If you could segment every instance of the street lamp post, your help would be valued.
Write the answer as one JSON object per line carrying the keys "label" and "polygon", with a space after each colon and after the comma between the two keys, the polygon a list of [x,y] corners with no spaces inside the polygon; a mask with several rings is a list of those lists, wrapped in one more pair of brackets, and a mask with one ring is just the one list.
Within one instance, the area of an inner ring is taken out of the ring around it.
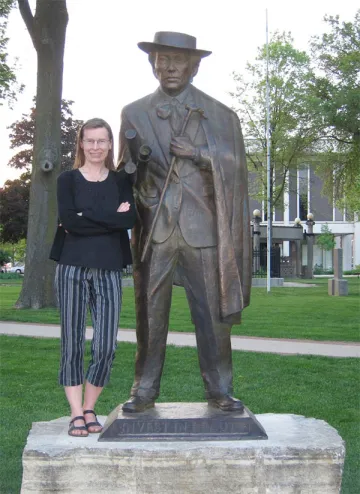
{"label": "street lamp post", "polygon": [[[295,240],[296,258],[296,277],[300,278],[301,276],[302,269],[301,240]],[[295,218],[294,223],[294,227],[298,228],[302,228],[302,226],[300,218]]]}
{"label": "street lamp post", "polygon": [[253,212],[253,266],[254,274],[258,273],[260,269],[260,232],[261,214],[260,210],[256,209]]}
{"label": "street lamp post", "polygon": [[306,224],[308,228],[306,233],[307,251],[307,261],[306,274],[306,278],[310,279],[313,278],[313,254],[314,238],[313,227],[315,223],[315,221],[313,221],[313,217],[314,217],[312,213],[308,213],[307,218]]}

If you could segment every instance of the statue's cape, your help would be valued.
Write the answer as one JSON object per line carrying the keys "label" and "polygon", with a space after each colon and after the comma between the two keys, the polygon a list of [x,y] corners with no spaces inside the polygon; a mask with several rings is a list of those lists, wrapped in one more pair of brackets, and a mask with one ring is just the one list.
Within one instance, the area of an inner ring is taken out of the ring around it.
{"label": "statue's cape", "polygon": [[192,86],[193,97],[197,106],[204,110],[206,119],[202,123],[208,143],[211,159],[214,184],[217,224],[220,304],[221,318],[232,323],[240,323],[242,309],[249,304],[252,274],[252,257],[246,160],[243,139],[239,120],[235,112]]}

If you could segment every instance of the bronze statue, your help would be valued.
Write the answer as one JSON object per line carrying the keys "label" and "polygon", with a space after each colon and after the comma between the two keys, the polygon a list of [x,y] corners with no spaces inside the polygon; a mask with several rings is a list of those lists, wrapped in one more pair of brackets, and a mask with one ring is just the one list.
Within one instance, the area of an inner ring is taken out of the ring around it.
{"label": "bronze statue", "polygon": [[195,326],[200,367],[208,403],[225,411],[243,411],[242,401],[232,398],[232,363],[230,334],[232,325],[240,322],[241,312],[249,304],[251,281],[251,245],[246,166],[243,138],[238,117],[232,110],[194,87],[191,83],[198,71],[201,59],[212,52],[196,49],[196,38],[185,34],[172,32],[157,32],[153,42],[140,42],[138,47],[146,52],[160,86],[154,93],[128,105],[123,109],[120,134],[119,167],[130,161],[130,152],[125,133],[132,129],[133,153],[138,154],[140,147],[145,145],[153,151],[148,161],[138,165],[134,185],[138,218],[132,234],[137,325],[137,349],[134,381],[130,399],[122,406],[123,412],[140,412],[153,406],[159,394],[161,376],[164,362],[173,283],[183,285],[188,299],[192,320]]}

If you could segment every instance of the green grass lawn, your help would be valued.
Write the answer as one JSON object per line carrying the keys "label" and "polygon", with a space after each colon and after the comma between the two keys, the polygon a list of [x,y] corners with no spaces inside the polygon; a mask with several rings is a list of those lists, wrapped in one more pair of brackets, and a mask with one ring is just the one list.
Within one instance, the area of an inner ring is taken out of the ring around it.
{"label": "green grass lawn", "polygon": [[[286,356],[240,352],[233,352],[235,393],[255,413],[291,413],[324,420],[337,429],[342,438],[346,441],[346,458],[342,494],[358,494],[360,490],[360,434],[359,399],[360,393],[359,360],[304,356]],[[62,388],[57,383],[59,341],[55,339],[42,339],[1,336],[0,382],[1,390],[1,427],[0,493],[5,494],[16,494],[20,489],[22,472],[21,457],[32,422],[50,420],[70,415]],[[203,387],[198,367],[196,350],[192,348],[177,348],[168,346],[159,402],[184,401],[192,402],[203,401]],[[133,377],[134,344],[121,343],[118,348],[110,383],[101,396],[97,408],[99,415],[106,415],[127,398]]]}
{"label": "green grass lawn", "polygon": [[[307,339],[337,341],[360,341],[360,300],[359,296],[360,288],[360,280],[356,278],[349,278],[349,297],[332,297],[327,294],[327,279],[322,279],[307,280],[318,285],[312,288],[292,288],[288,287],[274,288],[268,294],[265,288],[253,288],[252,293],[251,304],[244,312],[242,325],[233,326],[233,334],[248,336]],[[13,306],[18,296],[20,290],[19,286],[0,285],[0,319],[12,321],[54,324],[59,324],[59,316],[57,310],[53,309],[29,310],[15,310]],[[173,293],[170,323],[170,330],[175,331],[192,332],[193,328],[185,294],[183,288],[175,287]],[[133,287],[123,289],[123,306],[120,324],[121,328],[135,328],[135,316]]]}
{"label": "green grass lawn", "polygon": [[22,277],[19,276],[18,278],[0,279],[0,286],[22,286]]}

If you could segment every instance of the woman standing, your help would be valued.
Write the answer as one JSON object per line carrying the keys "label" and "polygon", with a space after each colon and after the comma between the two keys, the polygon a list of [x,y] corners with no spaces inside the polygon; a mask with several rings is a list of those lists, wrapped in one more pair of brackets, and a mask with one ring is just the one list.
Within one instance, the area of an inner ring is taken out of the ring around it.
{"label": "woman standing", "polygon": [[[111,368],[115,353],[121,304],[121,273],[124,266],[132,263],[127,230],[133,227],[136,216],[130,180],[124,172],[118,173],[114,171],[113,134],[110,127],[104,120],[96,118],[86,122],[79,131],[74,168],[61,174],[58,179],[57,193],[59,218],[66,235],[56,271],[55,282],[59,300],[61,319],[61,357],[59,381],[65,388],[65,393],[71,409],[71,420],[68,433],[72,436],[83,437],[91,433],[99,433],[102,429],[94,411],[98,397],[109,380]],[[91,313],[94,332],[91,347],[91,360],[85,376],[84,371],[84,360],[86,317],[88,305]]]}

